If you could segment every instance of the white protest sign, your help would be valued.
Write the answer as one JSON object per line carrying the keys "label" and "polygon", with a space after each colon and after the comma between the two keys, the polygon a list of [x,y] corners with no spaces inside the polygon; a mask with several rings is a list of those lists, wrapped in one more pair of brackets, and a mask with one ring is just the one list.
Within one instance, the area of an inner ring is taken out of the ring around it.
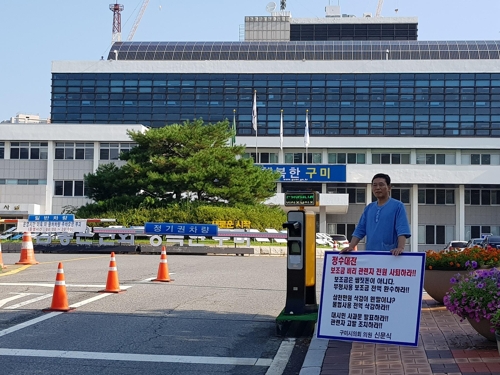
{"label": "white protest sign", "polygon": [[83,219],[76,219],[73,221],[30,221],[23,219],[19,219],[17,222],[17,230],[20,232],[49,233],[65,233],[86,232],[87,220]]}
{"label": "white protest sign", "polygon": [[353,252],[342,254],[335,252],[326,252],[323,273],[322,288],[318,322],[318,338],[334,339],[417,346],[420,318],[422,289],[425,264],[425,253],[404,253],[396,257],[388,252]]}

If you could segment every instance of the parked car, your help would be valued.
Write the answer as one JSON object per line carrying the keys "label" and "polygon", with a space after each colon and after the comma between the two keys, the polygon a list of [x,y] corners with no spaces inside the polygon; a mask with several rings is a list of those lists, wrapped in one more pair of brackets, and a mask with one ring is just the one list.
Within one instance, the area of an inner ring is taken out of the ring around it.
{"label": "parked car", "polygon": [[455,249],[464,250],[467,246],[468,242],[467,241],[459,240],[452,240],[454,241],[450,241],[443,249],[444,250],[448,250]]}
{"label": "parked car", "polygon": [[341,234],[329,234],[331,240],[337,243],[339,249],[341,249],[348,246],[349,245],[349,241],[347,239],[345,235]]}
{"label": "parked car", "polygon": [[468,240],[466,248],[470,248],[475,246],[479,246],[482,247],[482,244],[484,240],[484,238],[473,238],[473,239]]}
{"label": "parked car", "polygon": [[483,243],[483,248],[486,249],[495,248],[500,249],[500,236],[492,235],[486,238]]}

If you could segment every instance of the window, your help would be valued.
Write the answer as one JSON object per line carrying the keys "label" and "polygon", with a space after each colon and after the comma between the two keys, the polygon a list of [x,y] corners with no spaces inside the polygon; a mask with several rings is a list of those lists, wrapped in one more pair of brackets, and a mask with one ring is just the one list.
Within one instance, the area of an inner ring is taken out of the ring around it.
{"label": "window", "polygon": [[4,159],[5,146],[5,142],[0,142],[0,159]]}
{"label": "window", "polygon": [[55,149],[55,160],[92,160],[94,152],[94,143],[85,143],[63,142],[56,142]]}
{"label": "window", "polygon": [[456,155],[454,154],[444,154],[424,153],[417,153],[417,164],[432,164],[443,165],[445,164],[452,165],[456,164]]}
{"label": "window", "polygon": [[500,235],[500,226],[478,225],[473,225],[469,226],[465,226],[465,239],[468,240],[472,238],[480,238],[482,234],[490,233],[493,235]]}
{"label": "window", "polygon": [[48,155],[48,142],[11,142],[10,159],[39,159],[46,160]]}
{"label": "window", "polygon": [[137,145],[134,143],[100,143],[100,160],[119,160],[119,155],[123,152],[131,151],[130,150]]}
{"label": "window", "polygon": [[326,192],[328,193],[339,194],[349,194],[349,203],[352,204],[364,204],[366,201],[366,189],[364,188],[352,188],[338,187],[336,188],[330,189]]}
{"label": "window", "polygon": [[328,234],[344,234],[347,238],[350,242],[352,238],[352,233],[354,232],[356,224],[337,224],[329,223],[328,222],[327,227]]}
{"label": "window", "polygon": [[400,201],[403,203],[408,204],[410,204],[410,189],[397,189],[393,188],[392,190],[391,188],[391,197]]}
{"label": "window", "polygon": [[307,153],[307,160],[306,158],[306,154],[300,153],[285,153],[285,163],[290,164],[300,164],[304,163],[309,164],[313,163],[314,164],[318,164],[322,163],[322,157],[321,153]]}
{"label": "window", "polygon": [[276,153],[260,153],[260,163],[278,163],[278,154]]}
{"label": "window", "polygon": [[454,189],[418,189],[418,204],[436,205],[455,204],[454,197],[455,192]]}
{"label": "window", "polygon": [[65,180],[63,181],[54,181],[55,188],[54,193],[55,196],[64,196],[69,197],[76,196],[86,196],[86,190],[84,185],[84,181],[79,181]]}
{"label": "window", "polygon": [[496,165],[500,164],[500,156],[497,154],[487,154],[473,153],[471,154],[462,154],[462,164],[473,165]]}
{"label": "window", "polygon": [[465,189],[465,205],[500,205],[500,190],[496,189]]}
{"label": "window", "polygon": [[366,154],[362,153],[328,153],[328,164],[365,164],[366,162]]}
{"label": "window", "polygon": [[259,155],[260,161],[256,161],[255,154],[256,156],[255,152],[251,153],[245,153],[241,156],[248,159],[250,158],[254,160],[254,163],[278,163],[278,154],[276,153],[259,153]]}
{"label": "window", "polygon": [[410,164],[410,154],[408,153],[403,153],[405,154],[399,153],[373,153],[372,156],[372,164]]}
{"label": "window", "polygon": [[443,245],[454,239],[455,228],[454,226],[436,225],[418,225],[418,244],[435,245]]}

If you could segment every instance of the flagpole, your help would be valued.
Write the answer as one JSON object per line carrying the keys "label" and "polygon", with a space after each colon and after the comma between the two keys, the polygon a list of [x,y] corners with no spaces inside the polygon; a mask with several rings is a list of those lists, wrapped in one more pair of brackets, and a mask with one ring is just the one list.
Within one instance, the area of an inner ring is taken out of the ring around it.
{"label": "flagpole", "polygon": [[308,162],[308,153],[309,137],[309,133],[308,114],[308,109],[306,109],[306,123],[305,128],[304,141],[306,153],[305,158],[305,164],[309,163]]}
{"label": "flagpole", "polygon": [[255,143],[256,141],[255,148],[256,152],[255,153],[255,162],[257,163],[259,162],[258,149],[258,133],[257,128],[258,130],[257,117],[257,111],[256,96],[257,90],[254,90],[254,94],[252,112],[252,124],[253,128],[255,131],[255,138],[256,136]]}
{"label": "flagpole", "polygon": [[235,145],[236,135],[236,109],[233,109],[233,120],[232,133],[231,146],[233,146]]}
{"label": "flagpole", "polygon": [[284,131],[283,130],[283,109],[281,109],[280,126],[280,149],[283,150],[283,145],[284,141],[283,136]]}

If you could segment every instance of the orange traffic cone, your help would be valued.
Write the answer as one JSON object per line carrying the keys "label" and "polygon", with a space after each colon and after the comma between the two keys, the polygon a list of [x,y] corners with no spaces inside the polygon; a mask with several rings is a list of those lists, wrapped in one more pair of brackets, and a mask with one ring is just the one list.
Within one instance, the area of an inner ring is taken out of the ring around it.
{"label": "orange traffic cone", "polygon": [[4,266],[2,253],[1,246],[1,240],[0,243],[0,269],[4,269],[8,267]]}
{"label": "orange traffic cone", "polygon": [[40,263],[36,261],[34,254],[33,244],[30,232],[25,232],[23,233],[21,250],[20,259],[16,264],[38,264]]}
{"label": "orange traffic cone", "polygon": [[336,240],[335,242],[334,240],[333,245],[333,251],[339,251],[338,245]]}
{"label": "orange traffic cone", "polygon": [[164,245],[162,248],[160,262],[157,275],[157,278],[151,281],[164,282],[169,282],[174,280],[170,278],[169,273],[167,256],[166,252],[166,248]]}
{"label": "orange traffic cone", "polygon": [[59,262],[56,278],[51,306],[51,307],[43,310],[44,312],[53,311],[61,311],[65,312],[67,311],[74,310],[74,308],[70,308],[68,305],[67,293],[66,289],[63,264]]}
{"label": "orange traffic cone", "polygon": [[120,289],[118,274],[117,268],[116,265],[115,253],[113,251],[111,254],[111,258],[109,266],[107,281],[105,289],[100,291],[100,292],[111,293],[119,293],[125,291]]}

